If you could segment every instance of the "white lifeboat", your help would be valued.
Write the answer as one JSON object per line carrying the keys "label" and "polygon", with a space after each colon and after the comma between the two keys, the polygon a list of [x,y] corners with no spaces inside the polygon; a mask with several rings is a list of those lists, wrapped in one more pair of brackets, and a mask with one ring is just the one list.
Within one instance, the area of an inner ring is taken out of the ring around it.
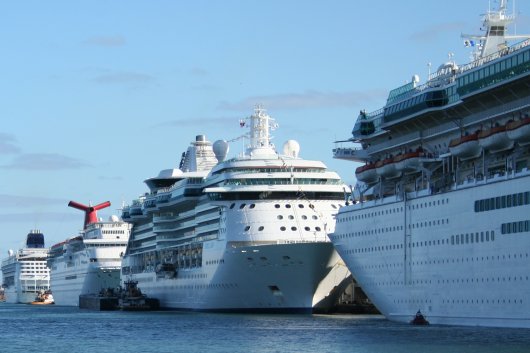
{"label": "white lifeboat", "polygon": [[509,122],[506,126],[506,133],[509,139],[516,141],[520,145],[525,145],[530,144],[530,116],[521,120]]}
{"label": "white lifeboat", "polygon": [[479,144],[478,137],[478,133],[475,133],[457,138],[450,141],[449,148],[451,154],[462,159],[463,160],[475,158],[481,154],[482,148]]}
{"label": "white lifeboat", "polygon": [[378,176],[376,172],[376,165],[372,163],[362,166],[357,168],[355,172],[356,178],[361,181],[367,183],[375,182],[378,178]]}
{"label": "white lifeboat", "polygon": [[395,178],[401,176],[401,171],[396,170],[396,165],[393,157],[391,157],[377,162],[376,165],[376,173],[379,175],[388,179]]}
{"label": "white lifeboat", "polygon": [[479,145],[490,152],[494,153],[513,148],[514,142],[508,136],[506,132],[506,126],[498,126],[487,130],[482,130],[478,135]]}
{"label": "white lifeboat", "polygon": [[403,154],[394,157],[395,166],[398,171],[417,171],[419,167],[420,167],[422,163],[420,159],[424,156],[424,153],[421,149],[416,151]]}

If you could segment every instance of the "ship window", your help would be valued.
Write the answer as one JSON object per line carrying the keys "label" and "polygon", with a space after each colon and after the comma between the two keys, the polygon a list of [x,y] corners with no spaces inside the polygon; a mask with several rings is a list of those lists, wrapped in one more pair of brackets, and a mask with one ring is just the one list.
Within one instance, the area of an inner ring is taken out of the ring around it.
{"label": "ship window", "polygon": [[264,226],[260,226],[258,229],[259,231],[263,231],[264,230]]}
{"label": "ship window", "polygon": [[244,208],[246,204],[244,203],[242,204],[241,204],[239,208],[242,209]]}
{"label": "ship window", "polygon": [[487,241],[491,240],[489,238],[489,231],[486,231],[486,241]]}
{"label": "ship window", "polygon": [[297,229],[298,228],[294,226],[292,227],[291,228],[292,231],[296,231]]}
{"label": "ship window", "polygon": [[302,215],[301,217],[303,220],[307,220],[307,216],[306,215]]}
{"label": "ship window", "polygon": [[282,215],[278,215],[277,217],[280,221],[281,219],[282,221],[283,217]]}
{"label": "ship window", "polygon": [[235,207],[235,203],[232,203],[230,207],[230,209],[233,209]]}
{"label": "ship window", "polygon": [[286,204],[285,207],[287,208],[291,208],[291,205],[290,204]]}
{"label": "ship window", "polygon": [[315,227],[316,232],[317,231],[321,231],[321,228],[317,226],[318,227]]}
{"label": "ship window", "polygon": [[312,219],[317,220],[318,218],[315,214],[314,216],[313,214]]}
{"label": "ship window", "polygon": [[255,208],[255,204],[252,204],[248,207],[251,209]]}
{"label": "ship window", "polygon": [[275,207],[276,208],[280,208],[280,205],[279,204],[275,204],[274,208]]}
{"label": "ship window", "polygon": [[250,226],[246,226],[244,229],[245,231],[249,231],[250,230]]}
{"label": "ship window", "polygon": [[[300,208],[304,208],[304,205],[302,204],[298,204],[299,209]],[[334,208],[336,208],[336,206],[334,205],[331,206]]]}
{"label": "ship window", "polygon": [[281,227],[280,228],[281,231],[285,231],[286,229],[287,228],[283,226]]}
{"label": "ship window", "polygon": [[306,226],[305,228],[304,226],[305,231],[310,231],[310,227]]}

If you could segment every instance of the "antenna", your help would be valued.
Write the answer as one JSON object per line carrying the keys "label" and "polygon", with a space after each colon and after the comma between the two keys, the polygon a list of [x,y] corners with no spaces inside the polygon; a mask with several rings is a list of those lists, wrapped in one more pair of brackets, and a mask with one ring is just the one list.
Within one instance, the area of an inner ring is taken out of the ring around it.
{"label": "antenna", "polygon": [[97,221],[97,211],[101,209],[109,207],[111,205],[110,201],[107,201],[94,206],[87,206],[83,204],[75,202],[76,201],[70,201],[68,204],[69,207],[75,208],[81,210],[85,212],[85,217],[83,230],[84,228],[85,230],[87,226],[92,223],[96,223]]}

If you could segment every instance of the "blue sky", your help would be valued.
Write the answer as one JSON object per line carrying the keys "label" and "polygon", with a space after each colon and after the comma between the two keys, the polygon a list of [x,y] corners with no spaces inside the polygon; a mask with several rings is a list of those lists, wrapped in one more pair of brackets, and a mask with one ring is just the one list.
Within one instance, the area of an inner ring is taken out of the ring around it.
{"label": "blue sky", "polygon": [[[127,203],[147,190],[142,180],[158,174],[159,170],[178,166],[181,154],[197,134],[206,134],[210,141],[235,138],[242,133],[238,121],[252,113],[255,104],[263,104],[279,124],[274,141],[279,148],[288,139],[299,140],[302,158],[322,160],[349,184],[354,183],[355,164],[332,159],[333,140],[348,139],[359,109],[370,111],[383,107],[389,90],[407,82],[417,73],[424,83],[430,61],[434,68],[445,61],[451,51],[458,63],[468,62],[470,52],[463,45],[460,33],[479,33],[481,16],[488,8],[488,0],[402,1],[302,0],[232,1],[168,1],[157,0],[25,1],[5,1],[0,7],[1,72],[0,93],[0,249],[3,258],[9,248],[19,249],[29,229],[38,228],[44,232],[48,246],[76,234],[82,226],[83,216],[80,211],[66,207],[69,200],[94,204],[109,200],[113,206],[98,213],[102,218],[117,213],[123,201]],[[517,31],[530,33],[530,3],[518,0],[516,7],[519,15]],[[242,143],[231,144],[230,156],[242,151]]]}

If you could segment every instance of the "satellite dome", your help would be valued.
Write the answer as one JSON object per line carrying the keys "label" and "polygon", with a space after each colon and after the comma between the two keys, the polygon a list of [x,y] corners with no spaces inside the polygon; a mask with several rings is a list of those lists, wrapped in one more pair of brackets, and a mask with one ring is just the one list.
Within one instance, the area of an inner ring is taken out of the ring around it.
{"label": "satellite dome", "polygon": [[11,249],[9,249],[8,252],[8,256],[13,256],[14,255],[14,251]]}
{"label": "satellite dome", "polygon": [[184,173],[179,169],[164,169],[166,170],[161,170],[159,173],[158,178],[172,178],[180,176],[180,175]]}
{"label": "satellite dome", "polygon": [[218,140],[213,143],[213,150],[218,162],[222,162],[226,157],[227,154],[229,150],[229,145],[227,141],[223,140]]}
{"label": "satellite dome", "polygon": [[109,218],[109,222],[119,222],[120,220],[118,216],[116,215],[111,215]]}
{"label": "satellite dome", "polygon": [[298,156],[300,151],[300,147],[299,143],[295,140],[289,140],[284,143],[283,148],[283,154],[291,157],[298,158]]}

